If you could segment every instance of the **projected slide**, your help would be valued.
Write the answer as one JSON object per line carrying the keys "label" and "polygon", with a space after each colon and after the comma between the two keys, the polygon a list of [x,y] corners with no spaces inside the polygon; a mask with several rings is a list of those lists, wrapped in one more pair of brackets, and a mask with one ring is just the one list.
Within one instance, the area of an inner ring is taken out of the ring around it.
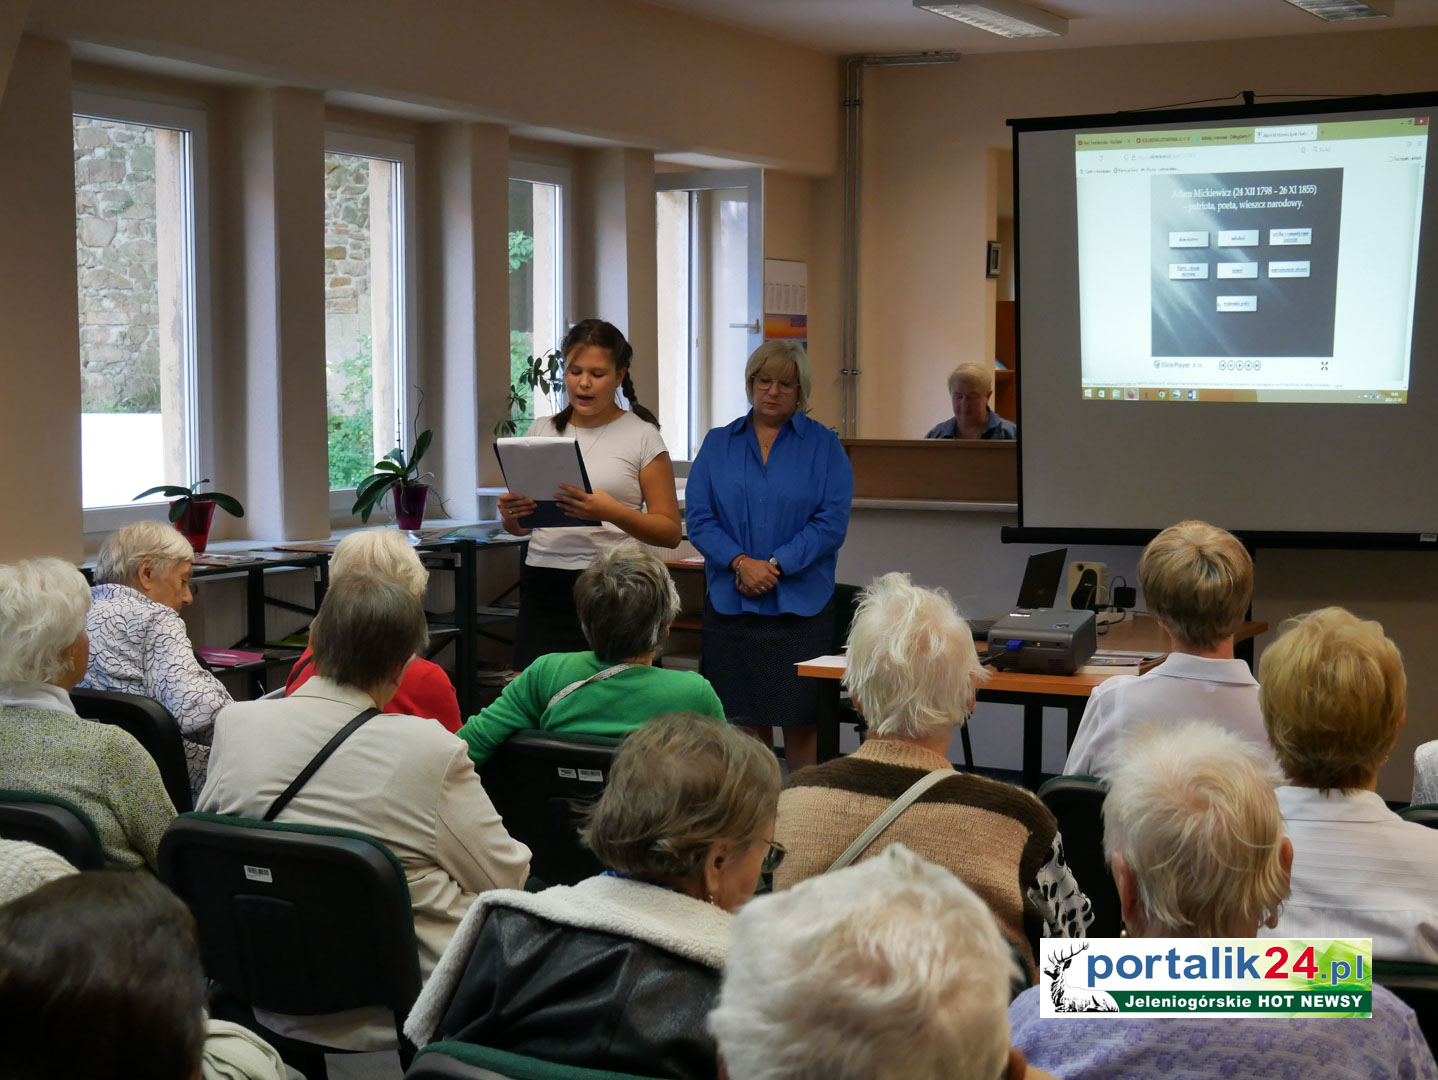
{"label": "projected slide", "polygon": [[1407,398],[1429,117],[1413,116],[1392,119],[1081,134],[1074,136],[1082,394],[1089,399],[1157,401],[1339,401],[1402,404]]}
{"label": "projected slide", "polygon": [[1159,175],[1151,179],[1152,253],[1152,352],[1157,357],[1332,357],[1343,170],[1327,169],[1299,172]]}

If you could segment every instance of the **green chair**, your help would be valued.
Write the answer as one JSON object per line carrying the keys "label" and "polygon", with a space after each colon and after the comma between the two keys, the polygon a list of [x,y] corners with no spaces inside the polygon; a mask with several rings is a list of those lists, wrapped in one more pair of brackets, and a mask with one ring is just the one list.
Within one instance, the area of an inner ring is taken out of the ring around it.
{"label": "green chair", "polygon": [[166,707],[152,698],[123,692],[76,688],[69,695],[78,715],[84,718],[119,727],[136,739],[155,761],[167,792],[178,814],[193,809],[187,759],[179,725]]}
{"label": "green chair", "polygon": [[1091,902],[1094,918],[1086,933],[1091,937],[1118,937],[1122,929],[1121,903],[1104,855],[1102,809],[1105,791],[1099,780],[1091,776],[1055,776],[1040,787],[1038,797],[1055,816],[1063,841],[1065,857],[1076,882]]}
{"label": "green chair", "polygon": [[159,852],[160,878],[189,905],[198,925],[204,969],[214,985],[213,1013],[249,1026],[278,1049],[284,1059],[312,1080],[326,1080],[324,1053],[344,1052],[276,1034],[254,1020],[253,1009],[305,1017],[379,1005],[393,1012],[401,1064],[407,1066],[415,1051],[400,1029],[420,990],[420,977],[409,892],[402,867],[384,843],[363,833],[305,825],[268,822],[189,812],[178,817],[163,837]]}
{"label": "green chair", "polygon": [[1438,828],[1438,803],[1421,803],[1402,807],[1397,810],[1398,815],[1408,821],[1420,824],[1432,828]]}
{"label": "green chair", "polygon": [[607,783],[613,758],[622,740],[600,736],[528,731],[514,734],[504,741],[479,771],[483,785],[510,835],[531,848],[531,873],[549,885],[571,885],[602,872],[605,867],[578,841],[582,807],[597,800]]}
{"label": "green chair", "polygon": [[30,842],[54,851],[80,870],[96,870],[106,868],[98,831],[92,820],[76,805],[62,798],[40,793],[0,789],[0,838]]}
{"label": "green chair", "polygon": [[635,1075],[547,1062],[506,1051],[460,1042],[443,1041],[433,1043],[420,1050],[404,1080],[646,1080]]}

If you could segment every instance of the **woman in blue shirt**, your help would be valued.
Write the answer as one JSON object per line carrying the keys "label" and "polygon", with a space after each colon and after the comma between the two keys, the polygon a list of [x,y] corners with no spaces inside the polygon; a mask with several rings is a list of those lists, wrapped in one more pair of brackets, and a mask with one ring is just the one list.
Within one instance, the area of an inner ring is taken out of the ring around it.
{"label": "woman in blue shirt", "polygon": [[853,488],[852,469],[836,435],[804,414],[812,384],[805,350],[795,342],[775,340],[760,346],[747,361],[745,377],[751,412],[729,424],[709,431],[693,462],[685,491],[687,536],[706,558],[707,591],[703,635],[703,670],[724,705],[726,716],[769,743],[771,726],[783,727],[786,758],[791,771],[815,763],[817,691],[814,681],[798,677],[794,663],[830,652],[834,629],[833,591],[836,555],[846,536]]}

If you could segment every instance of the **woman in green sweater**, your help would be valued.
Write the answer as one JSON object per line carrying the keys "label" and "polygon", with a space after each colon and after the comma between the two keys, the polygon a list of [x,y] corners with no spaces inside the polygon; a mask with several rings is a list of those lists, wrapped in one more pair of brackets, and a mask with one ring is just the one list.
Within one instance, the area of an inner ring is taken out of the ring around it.
{"label": "woman in green sweater", "polygon": [[708,681],[696,673],[653,668],[653,660],[679,610],[679,597],[666,567],[658,557],[633,541],[618,545],[594,561],[579,577],[574,590],[578,618],[592,651],[548,654],[537,659],[506,687],[499,699],[470,719],[459,730],[477,767],[483,764],[506,738],[517,731],[532,730],[623,737],[657,714],[688,711],[723,719],[722,705]]}

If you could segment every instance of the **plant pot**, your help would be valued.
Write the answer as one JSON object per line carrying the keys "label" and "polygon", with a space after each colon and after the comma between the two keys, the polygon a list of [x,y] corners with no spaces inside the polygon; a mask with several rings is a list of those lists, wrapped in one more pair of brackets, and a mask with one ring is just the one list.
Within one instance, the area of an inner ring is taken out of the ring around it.
{"label": "plant pot", "polygon": [[398,528],[411,531],[422,528],[429,486],[425,484],[411,484],[409,485],[396,485],[393,490],[396,521]]}
{"label": "plant pot", "polygon": [[190,500],[188,507],[175,522],[175,526],[190,543],[195,553],[205,552],[208,537],[217,504],[213,501],[195,498]]}

